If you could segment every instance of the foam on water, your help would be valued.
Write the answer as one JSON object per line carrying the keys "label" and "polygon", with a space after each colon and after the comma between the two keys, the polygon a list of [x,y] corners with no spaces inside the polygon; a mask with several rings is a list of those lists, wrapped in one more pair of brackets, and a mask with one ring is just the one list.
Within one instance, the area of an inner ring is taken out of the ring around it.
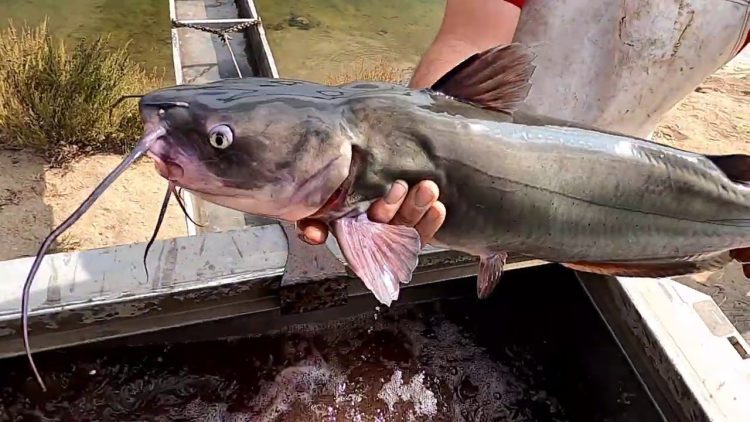
{"label": "foam on water", "polygon": [[[142,347],[95,356],[77,355],[78,360],[54,373],[50,400],[36,402],[23,399],[23,388],[6,384],[0,392],[0,401],[6,413],[0,412],[0,419],[12,419],[30,412],[54,418],[79,420],[102,417],[123,420],[265,421],[288,420],[326,421],[331,420],[363,421],[386,420],[536,420],[516,402],[523,397],[524,387],[503,365],[497,362],[454,323],[439,315],[397,315],[387,310],[376,319],[369,313],[358,317],[326,324],[297,326],[269,336],[231,341],[178,345],[165,348]],[[551,402],[549,416],[554,415],[556,405]]]}
{"label": "foam on water", "polygon": [[386,402],[391,413],[395,403],[399,401],[413,401],[416,414],[422,416],[433,416],[437,411],[436,407],[437,403],[433,393],[423,386],[424,374],[421,372],[412,378],[411,382],[407,385],[403,385],[402,375],[401,371],[396,369],[389,382],[384,385],[377,397]]}

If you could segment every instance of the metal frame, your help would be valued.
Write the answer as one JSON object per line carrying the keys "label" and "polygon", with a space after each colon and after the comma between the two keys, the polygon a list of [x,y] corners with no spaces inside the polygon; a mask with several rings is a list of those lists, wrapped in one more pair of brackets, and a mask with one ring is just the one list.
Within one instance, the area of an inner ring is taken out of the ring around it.
{"label": "metal frame", "polygon": [[729,422],[750,421],[750,346],[726,317],[711,297],[668,278],[617,278],[577,272],[578,278],[634,369],[658,406],[666,421],[724,421]]}
{"label": "metal frame", "polygon": [[[218,233],[208,233],[155,241],[149,258],[150,282],[146,282],[142,261],[145,243],[47,255],[44,259],[30,294],[30,338],[33,351],[46,350],[245,315],[260,314],[288,315],[341,305],[357,297],[367,297],[373,307],[377,305],[374,297],[359,280],[348,274],[339,277],[341,284],[335,291],[343,291],[344,303],[328,303],[318,290],[320,282],[293,286],[291,293],[307,288],[312,298],[305,301],[284,303],[281,282],[287,263],[289,249],[280,225],[265,225]],[[20,292],[34,257],[0,262],[0,273],[4,274],[0,289],[0,359],[23,353],[20,333]],[[417,287],[477,274],[477,259],[429,247],[424,253],[411,283],[402,287],[402,294]],[[542,263],[510,257],[508,268],[521,268]],[[342,261],[341,251],[330,245],[336,260]],[[322,245],[317,250],[329,250]],[[312,299],[322,297],[322,303]]]}

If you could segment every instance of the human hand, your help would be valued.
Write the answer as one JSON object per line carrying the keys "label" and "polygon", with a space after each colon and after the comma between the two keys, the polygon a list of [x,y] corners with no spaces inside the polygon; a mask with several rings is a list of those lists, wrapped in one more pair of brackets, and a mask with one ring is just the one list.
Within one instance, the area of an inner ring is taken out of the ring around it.
{"label": "human hand", "polygon": [[[382,198],[373,203],[368,210],[368,216],[371,221],[414,227],[420,235],[422,245],[428,244],[444,221],[446,213],[444,205],[438,201],[439,191],[437,185],[431,181],[422,181],[410,189],[404,181],[398,180],[392,186],[388,193]],[[324,243],[328,235],[328,229],[326,225],[316,220],[300,220],[297,224],[297,229],[301,239],[309,244],[316,245]]]}

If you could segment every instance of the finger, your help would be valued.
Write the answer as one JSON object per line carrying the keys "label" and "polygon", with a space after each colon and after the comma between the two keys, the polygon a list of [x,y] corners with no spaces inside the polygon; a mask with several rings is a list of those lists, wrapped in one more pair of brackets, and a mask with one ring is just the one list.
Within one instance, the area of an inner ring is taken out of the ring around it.
{"label": "finger", "polygon": [[325,243],[328,233],[327,226],[321,222],[313,220],[300,220],[297,224],[297,230],[299,238],[303,241],[312,245],[319,245]]}
{"label": "finger", "polygon": [[408,189],[408,185],[403,180],[398,180],[394,182],[389,191],[384,197],[374,202],[368,209],[368,216],[371,221],[382,223],[389,223],[397,213],[399,208],[405,200]]}
{"label": "finger", "polygon": [[389,223],[398,225],[415,226],[419,222],[433,203],[437,201],[438,195],[438,187],[433,181],[422,181],[409,191],[403,204],[399,209],[396,215]]}
{"label": "finger", "polygon": [[435,234],[442,225],[445,220],[446,214],[446,210],[444,204],[441,202],[437,201],[428,209],[424,216],[415,227],[420,236],[423,247],[427,243],[431,242]]}

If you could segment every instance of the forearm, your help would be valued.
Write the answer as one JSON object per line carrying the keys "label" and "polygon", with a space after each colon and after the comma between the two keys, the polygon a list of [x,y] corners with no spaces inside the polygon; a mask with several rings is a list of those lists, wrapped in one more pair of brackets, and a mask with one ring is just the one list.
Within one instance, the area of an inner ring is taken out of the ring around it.
{"label": "forearm", "polygon": [[475,53],[495,46],[512,42],[513,38],[520,15],[520,8],[510,2],[503,0],[447,0],[445,12],[441,26],[433,42],[422,57],[409,84],[413,88],[423,88],[429,86],[458,63]]}

